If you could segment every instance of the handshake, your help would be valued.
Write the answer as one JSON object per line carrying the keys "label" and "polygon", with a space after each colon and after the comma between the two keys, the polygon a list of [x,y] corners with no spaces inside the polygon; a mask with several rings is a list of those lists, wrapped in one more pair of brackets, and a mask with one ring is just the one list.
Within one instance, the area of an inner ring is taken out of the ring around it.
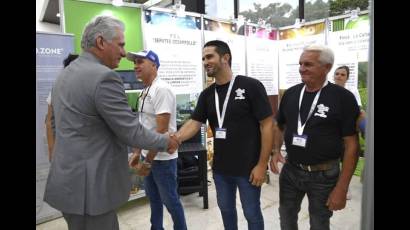
{"label": "handshake", "polygon": [[[136,170],[136,174],[140,176],[148,176],[151,170],[151,164],[153,161],[157,153],[156,151],[149,151],[146,156],[144,160],[140,160],[141,150],[142,149],[134,148],[133,150],[133,154],[129,160],[129,167],[132,168]],[[180,139],[178,137],[175,133],[169,135],[169,139],[168,144],[167,151],[169,154],[173,154],[178,148],[181,143]]]}
{"label": "handshake", "polygon": [[179,137],[176,133],[171,133],[170,135],[169,133],[169,138],[167,151],[169,154],[173,154],[178,148],[182,142]]}

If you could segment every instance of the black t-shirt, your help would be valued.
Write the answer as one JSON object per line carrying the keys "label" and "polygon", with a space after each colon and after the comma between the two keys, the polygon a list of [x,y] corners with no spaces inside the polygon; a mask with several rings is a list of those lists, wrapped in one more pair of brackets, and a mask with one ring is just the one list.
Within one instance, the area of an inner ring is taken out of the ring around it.
{"label": "black t-shirt", "polygon": [[[219,173],[232,176],[249,176],[252,169],[257,163],[259,159],[261,143],[261,136],[259,122],[260,121],[272,115],[272,111],[265,88],[258,80],[244,76],[237,76],[232,88],[226,109],[225,118],[223,122],[223,128],[226,128],[226,139],[222,139],[214,138],[214,149],[213,170]],[[218,125],[215,104],[215,86],[217,89],[220,108],[220,113],[222,113],[222,106],[230,83],[218,86],[214,83],[207,88],[200,94],[196,108],[191,118],[204,124],[208,119],[214,137],[215,137],[215,129]]]}
{"label": "black t-shirt", "polygon": [[[316,164],[325,161],[339,158],[342,154],[344,142],[343,137],[350,136],[356,133],[355,124],[360,112],[357,102],[354,96],[351,92],[344,88],[329,82],[322,90],[318,101],[311,116],[306,123],[303,134],[307,136],[306,148],[293,145],[292,142],[294,134],[297,134],[297,129],[299,100],[300,92],[304,85],[303,83],[293,86],[286,91],[281,100],[279,110],[276,117],[279,125],[285,125],[284,141],[285,142],[288,160],[292,162],[304,164]],[[317,92],[306,92],[305,90],[301,106],[301,120],[303,126]]]}

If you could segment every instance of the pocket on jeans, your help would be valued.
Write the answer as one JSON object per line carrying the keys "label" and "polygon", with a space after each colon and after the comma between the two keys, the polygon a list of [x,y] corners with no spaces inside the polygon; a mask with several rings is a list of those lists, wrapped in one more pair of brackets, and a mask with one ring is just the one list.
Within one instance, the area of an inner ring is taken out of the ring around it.
{"label": "pocket on jeans", "polygon": [[323,171],[322,172],[323,177],[327,179],[337,179],[339,177],[340,169],[338,164],[337,164],[331,168],[331,169]]}

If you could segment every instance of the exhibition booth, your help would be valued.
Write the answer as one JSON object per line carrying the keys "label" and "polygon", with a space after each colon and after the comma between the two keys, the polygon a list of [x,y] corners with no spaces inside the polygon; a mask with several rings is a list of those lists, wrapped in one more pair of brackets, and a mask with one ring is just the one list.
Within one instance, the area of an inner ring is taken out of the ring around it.
{"label": "exhibition booth", "polygon": [[[81,53],[80,43],[83,28],[88,21],[97,15],[112,15],[125,22],[125,50],[130,51],[138,51],[142,49],[152,49],[157,53],[161,62],[161,66],[158,71],[158,76],[172,86],[177,96],[177,126],[181,125],[190,117],[200,93],[213,80],[207,78],[202,65],[202,47],[207,41],[218,39],[228,43],[232,52],[232,70],[235,75],[244,75],[257,79],[262,82],[268,94],[273,111],[276,113],[280,96],[288,88],[301,82],[299,71],[299,57],[304,46],[312,44],[325,44],[332,48],[335,53],[335,64],[328,77],[333,82],[332,74],[337,66],[346,65],[350,67],[350,75],[346,88],[352,91],[358,89],[363,109],[367,107],[367,70],[370,28],[368,12],[362,12],[356,17],[344,15],[281,28],[271,28],[264,25],[235,20],[230,21],[212,18],[202,14],[191,12],[177,12],[172,9],[165,9],[152,7],[147,9],[140,4],[128,3],[121,7],[116,7],[110,4],[71,0],[63,0],[61,19],[63,34],[37,32],[36,37],[36,162],[36,224],[61,216],[61,213],[47,205],[43,200],[44,189],[50,164],[47,155],[47,144],[45,137],[44,121],[47,111],[46,99],[58,74],[63,69],[62,62],[69,53]],[[137,98],[143,86],[135,79],[133,63],[124,58],[116,70],[122,78],[130,106],[135,109],[137,105]],[[206,174],[207,164],[203,165],[212,154],[212,144],[208,139],[205,125],[196,141],[206,150],[206,155],[195,154],[201,160],[201,189],[194,190],[204,194],[204,187],[207,183]],[[130,199],[136,199],[145,195],[140,180],[131,170],[133,187]],[[355,174],[362,173],[360,167]],[[207,204],[204,197],[204,209]]]}

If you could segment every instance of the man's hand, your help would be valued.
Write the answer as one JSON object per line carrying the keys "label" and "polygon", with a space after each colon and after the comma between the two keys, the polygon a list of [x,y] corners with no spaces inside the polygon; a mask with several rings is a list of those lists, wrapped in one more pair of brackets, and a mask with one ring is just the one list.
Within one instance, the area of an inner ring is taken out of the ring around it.
{"label": "man's hand", "polygon": [[262,166],[258,164],[252,169],[249,179],[249,182],[253,183],[251,184],[259,187],[260,186],[264,183],[266,174],[266,165],[264,166]]}
{"label": "man's hand", "polygon": [[327,205],[329,210],[334,211],[340,210],[345,208],[346,204],[346,201],[347,189],[339,188],[337,185],[332,191],[330,194],[326,204]]}
{"label": "man's hand", "polygon": [[140,155],[140,150],[135,149],[134,148],[133,153],[129,160],[129,166],[132,168],[136,168],[137,164],[139,163]]}
{"label": "man's hand", "polygon": [[270,168],[273,173],[278,174],[279,172],[278,162],[280,162],[284,164],[286,161],[284,157],[282,155],[280,151],[281,150],[276,150],[275,152],[274,150],[274,154],[271,158],[270,163]]}
{"label": "man's hand", "polygon": [[175,133],[171,133],[170,136],[171,137],[175,139],[178,143],[180,146],[182,142],[180,136],[176,131]]}
{"label": "man's hand", "polygon": [[152,163],[157,154],[157,152],[155,151],[150,150],[146,155],[145,160],[147,162]]}
{"label": "man's hand", "polygon": [[175,135],[171,134],[169,137],[169,139],[167,151],[169,154],[173,154],[178,148],[180,144],[177,137]]}
{"label": "man's hand", "polygon": [[148,176],[151,170],[151,163],[145,162],[141,163],[141,161],[136,167],[137,175],[142,176]]}

